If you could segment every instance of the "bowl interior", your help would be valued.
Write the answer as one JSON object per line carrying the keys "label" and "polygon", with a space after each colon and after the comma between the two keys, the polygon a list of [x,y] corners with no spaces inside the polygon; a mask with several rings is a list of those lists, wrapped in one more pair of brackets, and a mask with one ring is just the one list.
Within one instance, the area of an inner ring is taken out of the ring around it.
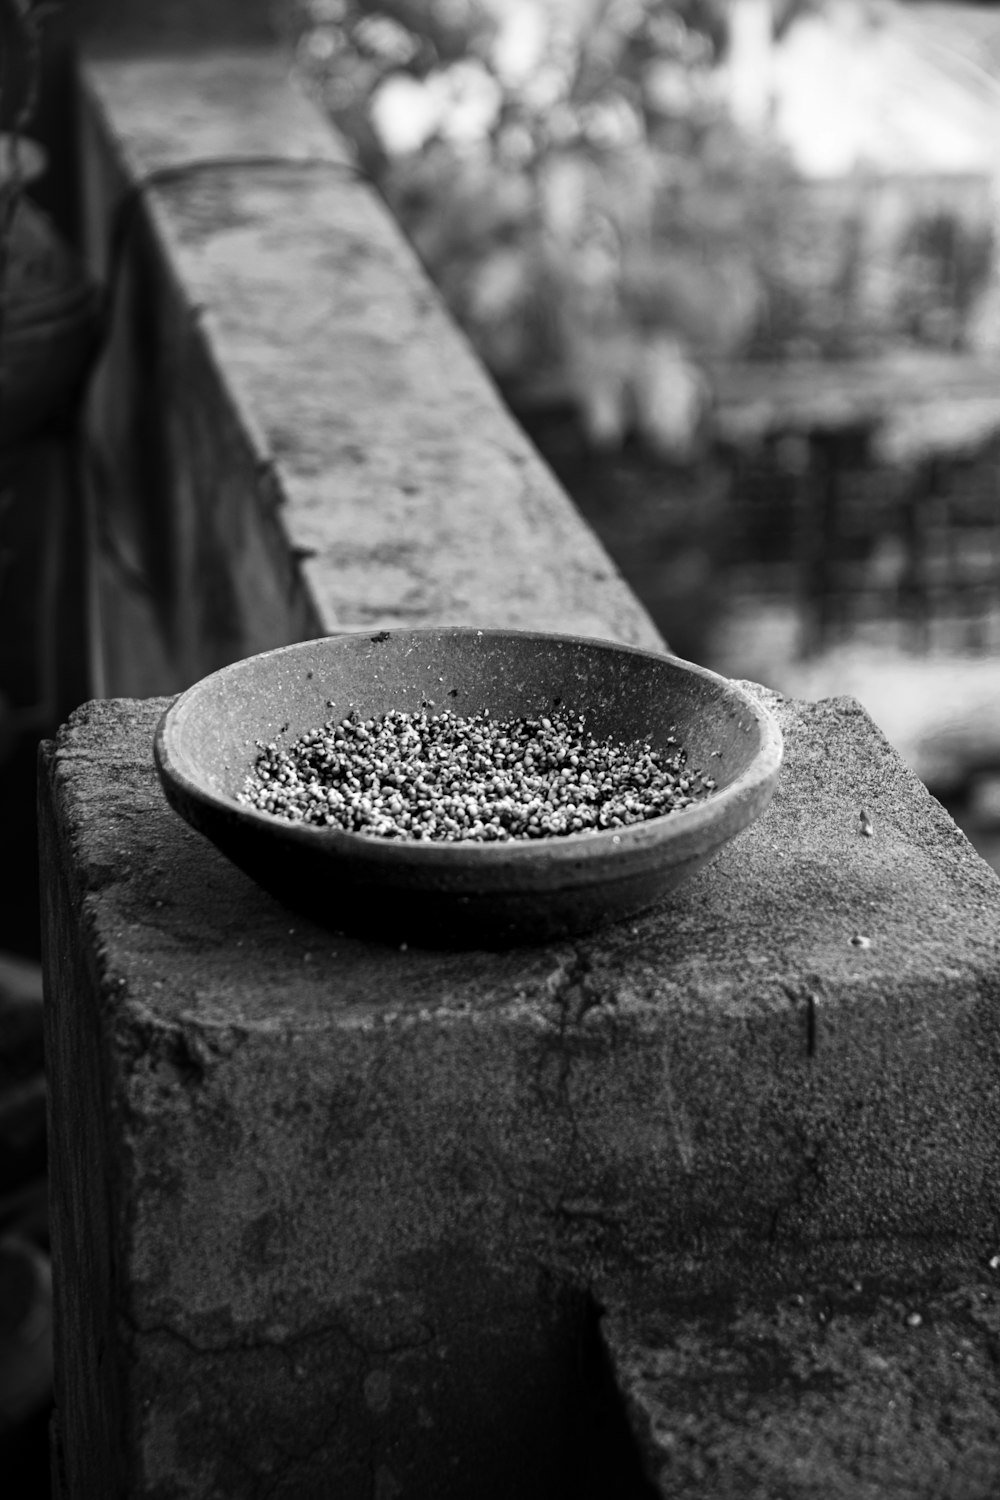
{"label": "bowl interior", "polygon": [[443,629],[327,637],[247,658],[202,680],[179,699],[170,715],[168,747],[172,768],[208,796],[235,799],[256,757],[258,741],[288,744],[303,733],[356,708],[365,718],[394,709],[471,714],[487,710],[495,717],[540,716],[559,709],[585,714],[587,728],[597,736],[635,742],[649,736],[654,746],[663,746],[672,734],[687,752],[689,766],[715,778],[719,791],[739,779],[760,752],[766,738],[767,716],[746,694],[715,674],[676,659],[598,641],[505,631]]}

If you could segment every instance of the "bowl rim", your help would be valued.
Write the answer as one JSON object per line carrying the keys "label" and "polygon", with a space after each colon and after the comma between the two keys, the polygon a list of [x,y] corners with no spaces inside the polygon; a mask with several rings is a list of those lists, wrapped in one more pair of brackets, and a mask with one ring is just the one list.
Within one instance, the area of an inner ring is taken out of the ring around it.
{"label": "bowl rim", "polygon": [[207,674],[180,693],[161,715],[154,734],[153,753],[161,781],[171,783],[189,799],[269,835],[364,863],[415,861],[430,868],[471,862],[488,866],[512,861],[561,863],[659,847],[668,833],[670,842],[698,843],[700,835],[735,816],[734,834],[751,819],[740,819],[739,810],[754,803],[756,794],[775,784],[783,759],[783,736],[770,710],[738,682],[667,651],[660,652],[604,638],[534,630],[445,625],[386,631],[389,635],[423,639],[462,636],[526,639],[569,646],[596,647],[668,663],[725,691],[757,722],[761,745],[747,767],[731,784],[684,808],[618,828],[583,830],[545,839],[511,839],[506,841],[389,839],[342,830],[295,823],[206,788],[178,767],[173,750],[186,720],[214,681],[259,661],[303,652],[324,642],[374,637],[371,629],[331,633],[252,654]]}

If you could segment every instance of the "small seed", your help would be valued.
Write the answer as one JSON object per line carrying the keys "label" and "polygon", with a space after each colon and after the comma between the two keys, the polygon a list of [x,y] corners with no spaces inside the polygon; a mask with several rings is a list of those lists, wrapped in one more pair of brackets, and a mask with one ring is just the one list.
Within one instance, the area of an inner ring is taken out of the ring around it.
{"label": "small seed", "polygon": [[239,800],[285,819],[387,838],[496,841],[560,836],[623,825],[667,814],[713,792],[715,781],[686,767],[686,755],[671,735],[664,749],[597,739],[587,731],[584,716],[560,712],[541,719],[493,720],[486,712],[465,718],[448,709],[436,714],[395,711],[363,720],[356,710],[309,733],[281,750],[274,744],[258,744],[258,757]]}

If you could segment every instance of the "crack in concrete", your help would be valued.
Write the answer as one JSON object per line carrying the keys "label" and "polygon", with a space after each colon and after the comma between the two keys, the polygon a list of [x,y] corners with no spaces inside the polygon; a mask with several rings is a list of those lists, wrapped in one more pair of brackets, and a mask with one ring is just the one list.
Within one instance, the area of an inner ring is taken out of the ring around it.
{"label": "crack in concrete", "polygon": [[669,1055],[665,1041],[661,1054],[661,1084],[665,1100],[670,1130],[682,1170],[688,1178],[693,1173],[695,1162],[695,1150],[693,1133],[688,1113],[683,1103],[677,1096],[672,1081]]}
{"label": "crack in concrete", "polygon": [[810,1061],[815,1057],[818,1044],[818,1020],[817,1005],[819,998],[816,985],[806,988],[782,982],[781,989],[790,1003],[795,1014],[802,1017],[804,1028],[805,1054]]}
{"label": "crack in concrete", "polygon": [[[535,1069],[535,1092],[542,1109],[553,1110],[564,1119],[567,1133],[554,1201],[546,1205],[548,1213],[562,1224],[596,1226],[620,1238],[626,1215],[598,1202],[600,1195],[580,1191],[578,1180],[583,1132],[571,1091],[575,1061],[594,1046],[597,1038],[582,1031],[587,1016],[600,1009],[612,1014],[618,1000],[615,991],[596,971],[591,957],[584,947],[573,945],[570,958],[549,975],[545,982],[546,999],[555,1007],[554,1024],[542,1037]],[[547,1087],[544,1074],[555,1059],[554,1087]],[[606,1033],[600,1043],[607,1044]]]}
{"label": "crack in concrete", "polygon": [[801,1135],[800,1165],[795,1175],[784,1200],[772,1210],[767,1235],[768,1242],[775,1245],[781,1238],[781,1222],[806,1204],[810,1195],[821,1190],[825,1184],[825,1159],[828,1147],[826,1141],[807,1135]]}
{"label": "crack in concrete", "polygon": [[365,1342],[345,1323],[334,1321],[326,1322],[318,1327],[278,1336],[259,1332],[242,1336],[235,1334],[219,1340],[199,1339],[170,1323],[164,1322],[143,1323],[122,1312],[118,1315],[133,1336],[148,1338],[162,1338],[178,1343],[195,1356],[240,1355],[265,1351],[291,1356],[303,1348],[338,1338],[364,1361],[383,1360],[429,1348],[437,1341],[438,1333],[430,1323],[422,1323],[422,1336],[391,1342]]}

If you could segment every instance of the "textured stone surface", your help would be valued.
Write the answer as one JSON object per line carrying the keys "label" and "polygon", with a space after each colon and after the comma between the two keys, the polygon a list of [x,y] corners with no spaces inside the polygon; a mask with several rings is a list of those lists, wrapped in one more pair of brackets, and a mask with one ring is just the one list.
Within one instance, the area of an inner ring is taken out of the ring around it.
{"label": "textured stone surface", "polygon": [[859,1246],[835,1246],[805,1265],[776,1264],[773,1256],[753,1268],[732,1266],[723,1282],[637,1288],[603,1321],[604,1338],[654,1490],[666,1500],[988,1500],[1000,1492],[1000,1260],[997,1235],[991,1253],[930,1259],[920,1246],[905,1246],[889,1261]]}
{"label": "textured stone surface", "polygon": [[[567,1451],[580,1311],[564,1288],[589,1286],[610,1302],[630,1276],[650,1281],[689,1263],[757,1255],[768,1246],[955,1242],[993,1232],[1000,1180],[999,882],[850,699],[813,705],[775,702],[787,746],[781,784],[767,814],[657,912],[571,946],[461,955],[380,948],[328,934],[286,914],[168,811],[155,778],[149,744],[162,701],[89,704],[62,733],[42,784],[49,891],[48,1014],[62,1376],[80,1383],[60,1393],[67,1453],[115,1456],[134,1495],[324,1493],[330,1472],[343,1468],[343,1494],[424,1492],[431,1464],[437,1494],[553,1494],[552,1473],[517,1471],[517,1456]],[[872,811],[874,837],[860,833],[860,805]]]}
{"label": "textured stone surface", "polygon": [[[545,628],[654,646],[661,643],[648,617],[511,417],[373,190],[347,166],[343,148],[308,101],[294,93],[277,50],[90,62],[82,105],[87,241],[94,268],[115,271],[113,324],[89,413],[104,539],[125,592],[130,582],[151,599],[166,662],[152,656],[147,681],[109,679],[106,689],[140,694],[183,687],[213,667],[266,647],[351,627],[443,623]],[[126,196],[151,173],[168,173],[147,187],[149,209]],[[115,636],[112,600],[105,634]]]}

